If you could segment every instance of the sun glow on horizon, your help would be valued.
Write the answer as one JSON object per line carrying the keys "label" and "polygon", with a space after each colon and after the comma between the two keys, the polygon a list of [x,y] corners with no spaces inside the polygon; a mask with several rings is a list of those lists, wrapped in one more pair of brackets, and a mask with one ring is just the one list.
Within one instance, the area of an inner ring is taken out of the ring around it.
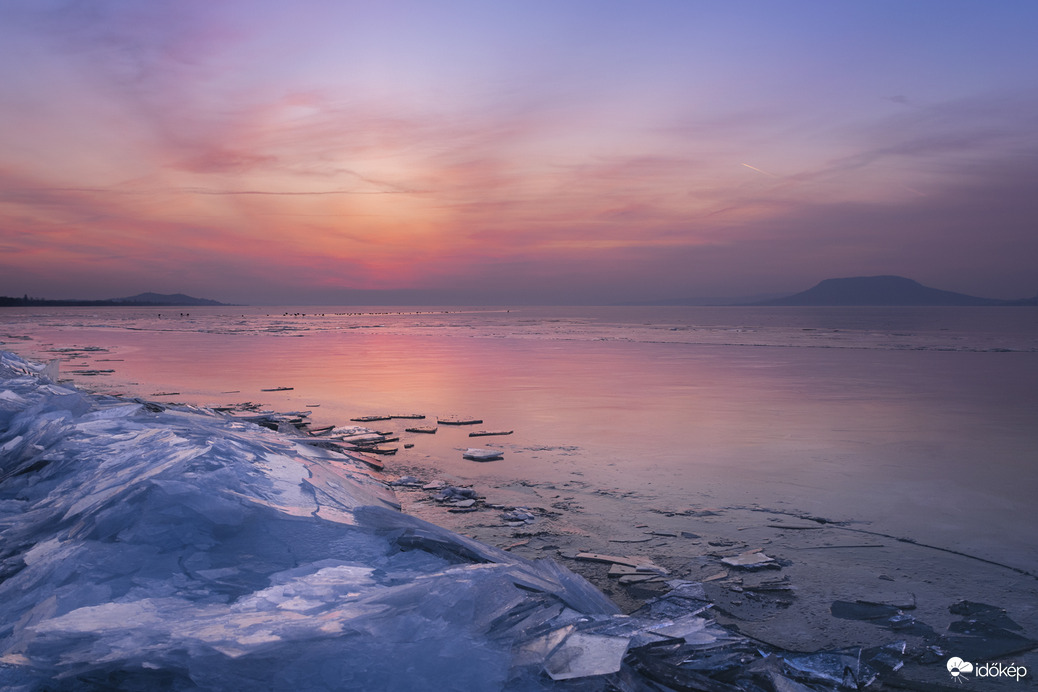
{"label": "sun glow on horizon", "polygon": [[[120,281],[124,292],[193,290],[237,303],[256,290],[334,300],[329,290],[467,289],[488,281],[524,297],[531,291],[615,300],[625,291],[679,290],[659,277],[682,276],[681,292],[705,295],[774,290],[776,281],[864,272],[873,266],[959,277],[963,266],[977,267],[973,282],[1031,294],[1033,271],[1023,259],[1034,246],[1032,199],[1012,181],[1033,179],[1034,145],[1030,125],[1038,100],[1019,64],[1037,52],[1019,28],[1038,11],[1020,7],[1001,16],[976,10],[948,20],[944,30],[968,33],[983,24],[1002,39],[974,52],[946,52],[947,34],[902,36],[881,7],[752,6],[746,12],[669,3],[646,8],[593,6],[585,5],[511,8],[413,7],[413,13],[347,5],[289,12],[276,6],[183,6],[162,0],[137,8],[99,0],[92,15],[20,4],[0,8],[0,37],[18,59],[0,66],[0,293],[67,296]],[[838,74],[817,52],[837,45],[865,69]],[[911,39],[941,56],[940,71],[923,56],[895,60],[897,42]],[[921,17],[944,12],[940,3],[923,2],[909,12]],[[925,250],[949,237],[968,238],[937,255]],[[757,48],[736,50],[725,37],[737,34]],[[855,27],[835,44],[832,26]],[[631,270],[617,282],[626,255]],[[996,228],[986,220],[998,208]]]}

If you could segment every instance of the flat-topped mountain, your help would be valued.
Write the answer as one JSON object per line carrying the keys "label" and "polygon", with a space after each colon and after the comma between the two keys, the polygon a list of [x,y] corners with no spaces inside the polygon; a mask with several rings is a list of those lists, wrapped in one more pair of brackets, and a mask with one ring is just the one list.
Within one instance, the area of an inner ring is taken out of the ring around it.
{"label": "flat-topped mountain", "polygon": [[808,290],[783,298],[768,301],[758,304],[773,306],[988,306],[1021,304],[1021,301],[1008,301],[984,298],[928,287],[908,278],[887,275],[881,276],[825,279]]}

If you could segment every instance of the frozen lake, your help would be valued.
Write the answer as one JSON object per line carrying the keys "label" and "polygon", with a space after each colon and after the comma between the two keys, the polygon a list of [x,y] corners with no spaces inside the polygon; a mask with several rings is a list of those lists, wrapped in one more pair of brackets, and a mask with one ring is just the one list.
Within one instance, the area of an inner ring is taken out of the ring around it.
{"label": "frozen lake", "polygon": [[[393,413],[479,417],[488,429],[515,430],[514,434],[471,443],[465,430],[440,429],[386,464],[422,462],[469,480],[511,478],[557,482],[575,478],[679,508],[695,503],[729,506],[761,505],[835,519],[867,522],[868,528],[1038,571],[1038,549],[1033,542],[1033,496],[1038,487],[1038,312],[1031,308],[515,308],[507,309],[250,308],[10,309],[0,313],[2,347],[39,360],[62,357],[62,374],[84,387],[167,400],[212,404],[254,401],[279,410],[311,409],[316,423],[339,424],[358,415]],[[480,465],[460,458],[467,446],[500,447],[504,460]]]}

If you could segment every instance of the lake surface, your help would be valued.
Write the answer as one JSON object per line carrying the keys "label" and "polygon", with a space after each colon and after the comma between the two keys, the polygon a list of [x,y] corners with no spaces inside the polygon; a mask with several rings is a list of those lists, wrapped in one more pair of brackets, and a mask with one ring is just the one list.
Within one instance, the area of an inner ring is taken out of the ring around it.
{"label": "lake surface", "polygon": [[[62,358],[61,373],[80,386],[161,400],[220,405],[251,400],[277,410],[311,409],[316,423],[341,424],[358,415],[402,413],[482,418],[486,429],[515,430],[512,436],[469,440],[466,429],[442,429],[388,460],[387,470],[411,460],[434,465],[459,478],[475,481],[504,477],[557,481],[574,478],[673,507],[759,505],[842,520],[1038,572],[1033,510],[1038,484],[1038,308],[741,308],[667,307],[463,309],[465,308],[19,308],[0,311],[0,347],[39,360]],[[497,446],[505,451],[504,460],[484,465],[461,459],[460,450],[470,446]]]}

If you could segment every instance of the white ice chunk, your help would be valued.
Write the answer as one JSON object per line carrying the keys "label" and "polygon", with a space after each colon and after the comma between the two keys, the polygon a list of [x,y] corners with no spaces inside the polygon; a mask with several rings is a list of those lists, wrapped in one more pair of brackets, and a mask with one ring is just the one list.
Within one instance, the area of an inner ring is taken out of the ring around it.
{"label": "white ice chunk", "polygon": [[619,671],[629,643],[629,637],[617,637],[575,632],[569,636],[559,648],[546,660],[545,669],[553,680],[563,680],[594,675],[607,675]]}
{"label": "white ice chunk", "polygon": [[705,643],[716,640],[716,635],[705,632],[710,621],[694,615],[688,615],[676,619],[672,622],[659,627],[651,627],[652,632],[676,638],[683,638],[689,643]]}
{"label": "white ice chunk", "polygon": [[7,441],[7,442],[0,446],[0,453],[6,454],[13,450],[21,444],[23,437],[19,435]]}
{"label": "white ice chunk", "polygon": [[0,392],[0,401],[8,402],[16,404],[28,404],[27,400],[11,390],[5,390]]}
{"label": "white ice chunk", "polygon": [[463,454],[463,458],[476,461],[491,461],[501,459],[504,453],[502,450],[481,448],[467,448]]}
{"label": "white ice chunk", "polygon": [[49,394],[62,396],[76,394],[76,390],[54,384],[44,384],[39,387],[39,391]]}
{"label": "white ice chunk", "polygon": [[114,406],[89,413],[82,416],[82,420],[86,421],[105,420],[128,417],[140,411],[143,407],[141,404],[127,404],[123,405]]}

